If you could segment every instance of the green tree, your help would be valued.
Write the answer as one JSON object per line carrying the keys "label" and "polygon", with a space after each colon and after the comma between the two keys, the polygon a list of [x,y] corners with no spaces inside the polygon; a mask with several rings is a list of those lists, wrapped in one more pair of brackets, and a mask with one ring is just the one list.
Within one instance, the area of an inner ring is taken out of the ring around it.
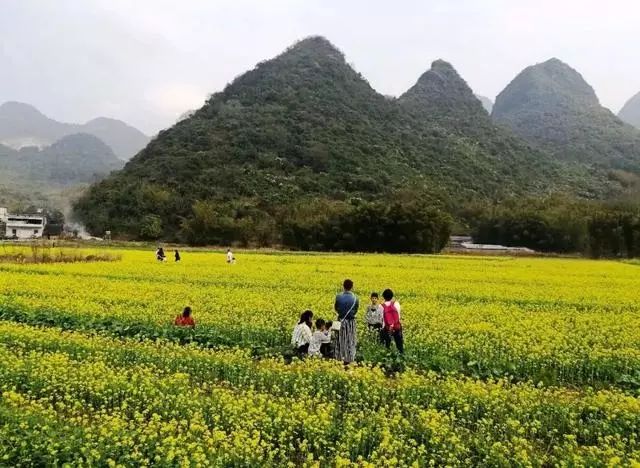
{"label": "green tree", "polygon": [[162,228],[162,219],[157,215],[150,214],[143,217],[141,221],[140,228],[140,237],[144,239],[151,240],[156,240],[161,237],[163,231]]}

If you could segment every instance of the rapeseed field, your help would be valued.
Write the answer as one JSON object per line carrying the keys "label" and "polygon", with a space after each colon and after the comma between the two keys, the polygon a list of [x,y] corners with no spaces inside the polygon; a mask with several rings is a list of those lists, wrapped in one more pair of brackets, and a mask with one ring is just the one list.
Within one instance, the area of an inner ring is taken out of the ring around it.
{"label": "rapeseed field", "polygon": [[[204,466],[640,466],[640,267],[629,262],[497,257],[236,253],[237,264],[228,265],[222,252],[182,252],[182,262],[157,262],[152,252],[121,249],[119,261],[54,264],[0,264],[0,466]],[[302,311],[308,308],[318,317],[333,319],[333,299],[346,277],[353,279],[362,305],[358,318],[358,363],[347,368],[334,360],[287,360],[292,329]],[[365,327],[363,308],[371,292],[392,288],[401,304],[406,350],[404,358],[385,350]],[[173,327],[173,319],[189,304],[197,324],[194,330]]]}

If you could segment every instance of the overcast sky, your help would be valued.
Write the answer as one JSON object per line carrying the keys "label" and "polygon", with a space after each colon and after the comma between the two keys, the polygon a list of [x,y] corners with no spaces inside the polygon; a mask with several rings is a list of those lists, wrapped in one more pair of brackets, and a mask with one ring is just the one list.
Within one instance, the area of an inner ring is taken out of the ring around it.
{"label": "overcast sky", "polygon": [[442,58],[452,63],[477,93],[494,98],[522,68],[555,56],[576,68],[595,89],[602,103],[616,113],[628,98],[640,90],[640,0],[397,0],[393,1],[355,0],[0,0],[0,101],[13,100],[31,103],[48,115],[61,121],[82,122],[99,115],[122,119],[150,134],[171,125],[182,112],[201,106],[208,94],[222,89],[225,84],[260,61],[274,56],[297,40],[309,35],[324,35],[346,54],[347,59],[382,94],[398,95],[411,86],[435,59]]}

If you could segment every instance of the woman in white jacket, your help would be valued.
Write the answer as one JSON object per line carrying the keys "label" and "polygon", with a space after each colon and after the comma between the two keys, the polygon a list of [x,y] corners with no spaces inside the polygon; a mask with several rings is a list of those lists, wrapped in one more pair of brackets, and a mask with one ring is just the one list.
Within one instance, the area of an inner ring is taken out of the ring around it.
{"label": "woman in white jacket", "polygon": [[306,310],[301,315],[298,323],[293,330],[291,343],[296,353],[301,356],[305,356],[308,352],[312,336],[312,325],[313,312],[310,310]]}

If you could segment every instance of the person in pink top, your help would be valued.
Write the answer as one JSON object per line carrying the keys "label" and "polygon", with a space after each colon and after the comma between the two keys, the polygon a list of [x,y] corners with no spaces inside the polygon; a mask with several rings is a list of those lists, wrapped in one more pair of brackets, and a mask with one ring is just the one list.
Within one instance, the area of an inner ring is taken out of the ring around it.
{"label": "person in pink top", "polygon": [[381,338],[386,347],[390,350],[391,339],[393,338],[397,349],[400,354],[404,354],[404,343],[402,327],[400,318],[401,306],[394,298],[394,292],[390,289],[385,289],[382,294],[384,301],[382,305],[383,309],[383,325]]}

